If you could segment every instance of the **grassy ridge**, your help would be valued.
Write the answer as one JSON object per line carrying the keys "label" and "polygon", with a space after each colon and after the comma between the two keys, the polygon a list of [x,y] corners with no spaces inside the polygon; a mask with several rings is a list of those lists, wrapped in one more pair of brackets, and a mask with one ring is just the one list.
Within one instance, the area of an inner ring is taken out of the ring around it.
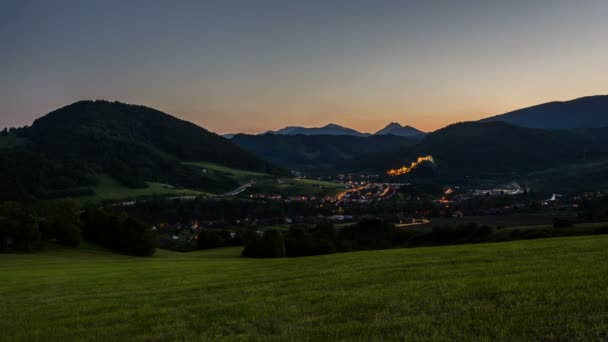
{"label": "grassy ridge", "polygon": [[249,339],[288,340],[298,339],[333,340],[406,339],[415,340],[595,340],[608,338],[608,262],[608,237],[577,237],[504,243],[362,252],[293,259],[255,260],[237,258],[240,249],[233,248],[184,254],[162,251],[154,258],[135,258],[115,255],[92,249],[71,250],[59,249],[32,255],[0,255],[0,335],[0,340],[156,340],[219,340]]}

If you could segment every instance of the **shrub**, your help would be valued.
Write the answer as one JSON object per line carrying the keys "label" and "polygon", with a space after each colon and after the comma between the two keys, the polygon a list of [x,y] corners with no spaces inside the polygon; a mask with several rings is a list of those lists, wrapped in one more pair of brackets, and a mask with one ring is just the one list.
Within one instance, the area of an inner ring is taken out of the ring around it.
{"label": "shrub", "polygon": [[221,247],[229,245],[230,239],[228,234],[228,241],[225,235],[215,231],[202,230],[197,237],[197,249],[208,249]]}
{"label": "shrub", "polygon": [[573,226],[573,224],[569,219],[563,218],[555,218],[553,221],[553,227],[556,228],[568,228]]}
{"label": "shrub", "polygon": [[74,202],[62,201],[60,202],[49,202],[41,205],[39,209],[40,217],[40,229],[43,240],[54,240],[58,243],[63,245],[76,247],[80,244],[82,236],[81,232],[82,222],[80,218],[79,208]]}
{"label": "shrub", "polygon": [[276,230],[269,230],[263,233],[263,237],[254,239],[248,242],[243,251],[242,255],[247,257],[262,258],[274,258],[285,257],[286,255],[285,243],[282,234]]}
{"label": "shrub", "polygon": [[20,204],[15,202],[5,202],[0,207],[0,249],[5,251],[10,250],[24,251],[28,252],[34,250],[36,243],[40,240],[41,236],[38,226],[38,221],[36,213]]}
{"label": "shrub", "polygon": [[116,215],[110,214],[102,210],[94,209],[85,213],[83,217],[84,225],[84,237],[89,240],[103,246],[125,254],[140,256],[150,256],[154,254],[158,242],[156,236],[150,227],[134,219],[130,218],[125,215]]}
{"label": "shrub", "polygon": [[341,241],[348,241],[351,243],[354,250],[365,249],[375,249],[390,248],[392,245],[392,237],[394,230],[394,226],[378,219],[369,219],[350,226],[345,227],[340,230],[338,234],[338,239]]}

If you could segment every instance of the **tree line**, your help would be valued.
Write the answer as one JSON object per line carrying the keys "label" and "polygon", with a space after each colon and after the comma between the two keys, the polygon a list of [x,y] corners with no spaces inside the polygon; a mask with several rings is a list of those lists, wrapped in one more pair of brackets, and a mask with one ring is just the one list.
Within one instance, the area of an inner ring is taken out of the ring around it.
{"label": "tree line", "polygon": [[79,246],[84,239],[120,253],[139,256],[150,256],[154,254],[157,242],[157,238],[149,226],[138,221],[124,214],[111,213],[102,209],[92,208],[83,210],[73,202],[65,201],[49,202],[30,204],[15,202],[6,202],[0,203],[0,252],[29,252],[43,248],[44,243],[54,243],[66,246],[75,247]]}
{"label": "tree line", "polygon": [[600,227],[585,228],[581,229],[573,226],[567,219],[556,219],[551,227],[517,229],[502,231],[493,227],[472,223],[468,223],[454,226],[446,225],[438,225],[429,230],[422,231],[400,228],[378,219],[371,219],[338,229],[328,222],[319,224],[314,227],[298,226],[292,226],[288,231],[268,230],[262,234],[253,235],[244,241],[245,245],[242,253],[243,257],[262,258],[298,257],[355,251],[385,249],[404,247],[414,247],[482,243],[569,236],[608,234],[608,225]]}

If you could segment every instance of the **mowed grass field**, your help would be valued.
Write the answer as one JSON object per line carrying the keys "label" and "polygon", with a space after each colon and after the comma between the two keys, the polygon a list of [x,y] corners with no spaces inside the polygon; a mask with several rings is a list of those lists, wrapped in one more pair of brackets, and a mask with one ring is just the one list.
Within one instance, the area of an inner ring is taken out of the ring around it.
{"label": "mowed grass field", "polygon": [[0,255],[0,339],[4,341],[68,341],[79,340],[104,341],[329,340],[388,340],[563,341],[608,339],[608,236],[590,236],[487,244],[361,252],[292,259],[255,260],[239,258],[239,247],[184,254],[161,251],[153,258],[137,258],[117,255],[94,249],[54,249],[34,254]]}

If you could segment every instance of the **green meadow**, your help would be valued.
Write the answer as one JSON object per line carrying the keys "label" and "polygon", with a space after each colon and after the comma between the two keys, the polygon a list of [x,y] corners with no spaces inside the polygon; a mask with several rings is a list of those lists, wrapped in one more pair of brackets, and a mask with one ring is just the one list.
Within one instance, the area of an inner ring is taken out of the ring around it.
{"label": "green meadow", "polygon": [[240,247],[182,254],[159,250],[153,258],[140,258],[117,255],[91,246],[69,249],[55,247],[33,254],[0,254],[0,341],[106,341],[329,340],[409,340],[413,341],[432,340],[518,341],[523,340],[563,341],[608,339],[608,236],[587,236],[486,244],[360,252],[291,259],[245,259],[239,257]]}
{"label": "green meadow", "polygon": [[[345,190],[341,184],[331,182],[305,179],[289,178],[277,178],[267,174],[230,168],[210,163],[188,163],[200,168],[205,177],[220,182],[224,179],[230,179],[241,185],[251,183],[251,187],[243,195],[254,193],[263,194],[302,195],[308,194],[319,195],[333,195]],[[100,175],[98,184],[91,188],[95,193],[91,195],[74,197],[70,199],[82,204],[95,203],[106,201],[130,200],[158,196],[210,196],[221,195],[221,192],[201,191],[190,189],[178,188],[168,184],[149,182],[147,188],[129,188],[107,175]],[[226,191],[235,190],[232,188],[225,188]]]}
{"label": "green meadow", "polygon": [[198,196],[207,195],[205,192],[188,189],[184,189],[176,188],[170,185],[159,183],[149,182],[148,187],[135,189],[126,187],[116,180],[107,175],[100,175],[98,184],[91,189],[95,192],[95,195],[74,197],[72,199],[80,203],[96,203],[106,201],[126,200],[146,197],[161,196]]}
{"label": "green meadow", "polygon": [[278,177],[267,174],[235,169],[211,163],[198,162],[188,164],[201,168],[209,177],[213,175],[232,178],[242,185],[252,183],[246,194],[267,194],[298,195],[306,195],[310,194],[319,196],[326,195],[335,195],[345,190],[343,185],[337,183],[312,179],[301,179],[289,177]]}

